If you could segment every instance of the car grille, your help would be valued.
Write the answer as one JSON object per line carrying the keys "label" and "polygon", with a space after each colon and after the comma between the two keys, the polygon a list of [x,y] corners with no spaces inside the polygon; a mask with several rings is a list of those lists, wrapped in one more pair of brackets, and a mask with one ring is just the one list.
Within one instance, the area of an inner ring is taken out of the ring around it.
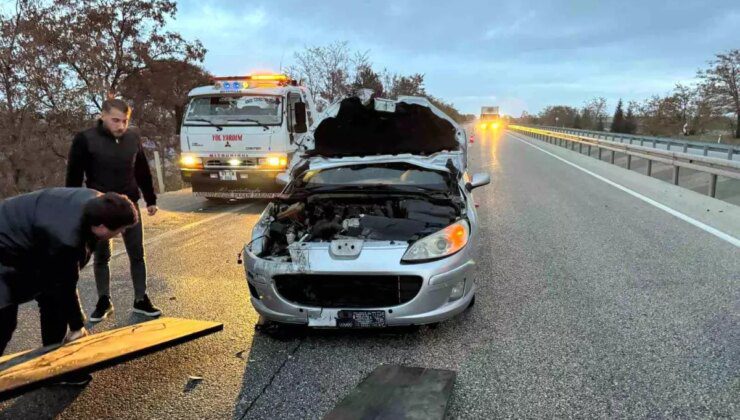
{"label": "car grille", "polygon": [[417,295],[424,280],[418,276],[366,275],[315,275],[299,274],[297,275],[278,275],[273,277],[278,293],[287,300],[299,305],[333,308],[339,308],[360,307],[364,308],[396,306],[410,301]]}

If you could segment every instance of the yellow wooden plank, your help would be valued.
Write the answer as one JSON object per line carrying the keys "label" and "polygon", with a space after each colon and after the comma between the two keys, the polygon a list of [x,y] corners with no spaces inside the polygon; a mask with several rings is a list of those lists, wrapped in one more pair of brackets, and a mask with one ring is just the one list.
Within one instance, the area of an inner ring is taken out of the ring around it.
{"label": "yellow wooden plank", "polygon": [[5,399],[41,385],[70,372],[81,371],[92,371],[128,360],[218,331],[223,328],[223,324],[214,322],[173,318],[162,318],[91,335],[61,346],[54,346],[5,356],[0,359],[0,399]]}

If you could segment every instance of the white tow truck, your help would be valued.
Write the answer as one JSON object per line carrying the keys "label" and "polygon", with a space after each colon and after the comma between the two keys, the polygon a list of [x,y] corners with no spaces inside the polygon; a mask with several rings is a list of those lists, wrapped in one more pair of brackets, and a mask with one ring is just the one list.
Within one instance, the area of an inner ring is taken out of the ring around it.
{"label": "white tow truck", "polygon": [[189,103],[182,122],[180,138],[181,146],[180,170],[183,180],[191,184],[194,195],[214,199],[270,198],[276,196],[282,190],[282,185],[276,182],[277,175],[285,171],[292,156],[298,149],[304,134],[317,116],[313,100],[308,89],[283,74],[255,74],[244,76],[218,77],[213,79],[213,84],[195,88],[189,94]]}

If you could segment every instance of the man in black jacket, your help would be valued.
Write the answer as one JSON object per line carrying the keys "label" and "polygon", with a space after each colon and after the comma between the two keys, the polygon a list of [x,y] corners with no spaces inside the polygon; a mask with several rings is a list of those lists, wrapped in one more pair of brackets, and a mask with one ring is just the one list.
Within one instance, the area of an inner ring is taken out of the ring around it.
{"label": "man in black jacket", "polygon": [[[73,140],[68,159],[66,183],[66,187],[81,187],[84,179],[86,186],[102,192],[114,192],[126,195],[133,203],[137,203],[142,193],[147,206],[148,215],[152,216],[157,212],[156,199],[150,170],[138,133],[128,129],[129,118],[131,109],[123,100],[111,99],[103,103],[101,116],[95,127],[77,134]],[[124,244],[129,257],[131,274],[134,288],[134,312],[152,316],[159,316],[162,312],[153,305],[146,293],[147,285],[147,277],[143,243],[143,230],[140,218],[138,223],[123,233]],[[90,321],[97,322],[103,320],[114,310],[110,297],[110,276],[109,263],[111,256],[111,240],[104,240],[99,242],[94,254],[94,271],[99,299],[95,309],[90,316]]]}
{"label": "man in black jacket", "polygon": [[87,335],[77,290],[79,272],[88,262],[95,246],[98,241],[106,241],[138,222],[138,214],[133,204],[127,197],[114,193],[102,194],[91,189],[75,188],[52,188],[14,197],[0,202],[0,356],[3,352],[16,328],[18,305],[34,299],[39,303],[42,343],[48,345],[76,339]]}

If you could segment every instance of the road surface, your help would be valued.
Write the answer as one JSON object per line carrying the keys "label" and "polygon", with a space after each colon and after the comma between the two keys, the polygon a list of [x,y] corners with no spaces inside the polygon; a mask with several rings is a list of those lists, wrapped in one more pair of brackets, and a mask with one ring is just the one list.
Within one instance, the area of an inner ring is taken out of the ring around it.
{"label": "road surface", "polygon": [[[216,206],[179,191],[162,198],[163,213],[146,219],[151,297],[167,315],[224,322],[223,332],[98,372],[86,389],[45,388],[1,404],[0,418],[221,418],[250,419],[320,418],[379,364],[390,363],[457,370],[458,376],[448,413],[451,418],[540,417],[736,417],[740,377],[740,248],[730,240],[740,237],[740,208],[543,142],[510,133],[477,138],[470,151],[471,168],[491,171],[492,184],[475,192],[482,222],[482,243],[477,246],[477,303],[470,311],[435,328],[351,332],[294,330],[277,334],[255,332],[256,313],[250,306],[242,267],[236,264],[236,256],[265,202]],[[112,264],[115,316],[94,327],[95,332],[144,320],[131,314],[132,293],[125,254],[115,258]],[[39,346],[37,310],[31,304],[22,307],[20,323],[9,352]],[[86,310],[94,308],[95,295],[91,269],[84,271],[80,288]],[[201,376],[204,381],[188,387],[189,375]],[[685,216],[681,219],[650,200]]]}

